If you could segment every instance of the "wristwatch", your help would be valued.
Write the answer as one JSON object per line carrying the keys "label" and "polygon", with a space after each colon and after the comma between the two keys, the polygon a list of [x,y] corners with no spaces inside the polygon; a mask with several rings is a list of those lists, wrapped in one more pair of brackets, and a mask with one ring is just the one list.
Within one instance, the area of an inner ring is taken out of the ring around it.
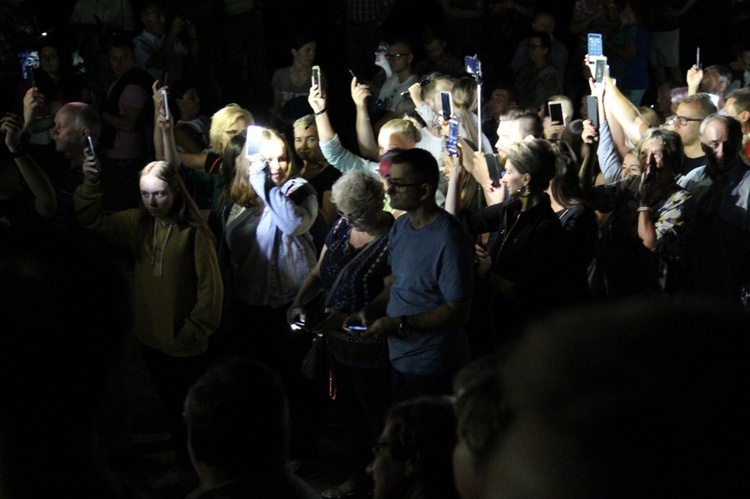
{"label": "wristwatch", "polygon": [[401,318],[398,331],[399,335],[404,335],[409,332],[408,320],[408,316],[406,315],[402,315]]}

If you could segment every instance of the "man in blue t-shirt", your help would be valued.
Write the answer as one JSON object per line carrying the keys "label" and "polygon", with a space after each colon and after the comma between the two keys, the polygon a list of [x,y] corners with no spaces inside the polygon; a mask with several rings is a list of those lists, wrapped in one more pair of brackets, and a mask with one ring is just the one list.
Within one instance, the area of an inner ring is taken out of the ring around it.
{"label": "man in blue t-shirt", "polygon": [[387,301],[387,316],[373,321],[363,335],[387,335],[391,366],[394,401],[420,395],[450,394],[452,377],[470,358],[468,341],[462,326],[469,318],[473,286],[473,251],[470,239],[460,222],[437,205],[435,199],[439,175],[437,162],[429,152],[419,149],[392,151],[383,158],[392,163],[386,179],[392,208],[407,212],[393,224],[389,238],[392,284],[364,310],[364,318],[376,316],[373,312]]}

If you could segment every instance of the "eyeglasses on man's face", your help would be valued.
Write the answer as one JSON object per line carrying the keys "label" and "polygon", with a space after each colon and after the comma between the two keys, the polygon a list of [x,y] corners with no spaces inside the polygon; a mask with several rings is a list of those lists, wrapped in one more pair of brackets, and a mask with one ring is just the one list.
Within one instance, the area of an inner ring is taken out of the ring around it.
{"label": "eyeglasses on man's face", "polygon": [[396,181],[391,180],[390,176],[386,176],[385,178],[388,188],[399,192],[404,189],[409,187],[421,185],[423,184],[423,182],[403,183]]}
{"label": "eyeglasses on man's face", "polygon": [[388,53],[384,56],[389,60],[394,59],[399,59],[406,56],[413,55],[410,53],[396,53],[390,54],[392,53]]}
{"label": "eyeglasses on man's face", "polygon": [[688,125],[689,122],[700,122],[704,120],[702,119],[694,118],[690,118],[677,115],[674,115],[671,120],[671,124],[679,123],[679,125],[684,126]]}

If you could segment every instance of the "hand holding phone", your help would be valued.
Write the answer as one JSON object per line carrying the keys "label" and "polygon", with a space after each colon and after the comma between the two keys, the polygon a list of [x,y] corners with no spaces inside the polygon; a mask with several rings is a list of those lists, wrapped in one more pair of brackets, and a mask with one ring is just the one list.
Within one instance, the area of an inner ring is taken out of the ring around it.
{"label": "hand holding phone", "polygon": [[164,112],[164,118],[167,120],[171,119],[170,118],[168,99],[168,94],[166,89],[162,89],[161,92],[162,101],[162,105]]}
{"label": "hand holding phone", "polygon": [[84,161],[82,165],[82,170],[86,179],[90,182],[95,182],[97,177],[100,172],[98,166],[94,149],[93,142],[90,136],[87,136],[87,146],[85,149],[85,153]]}
{"label": "hand holding phone", "polygon": [[247,127],[246,144],[246,157],[251,160],[258,159],[261,140],[262,138],[263,128],[256,125],[251,125]]}
{"label": "hand holding phone", "polygon": [[357,334],[367,330],[367,328],[362,322],[357,320],[351,317],[342,327],[345,331],[350,333]]}
{"label": "hand holding phone", "polygon": [[598,132],[599,128],[598,98],[595,95],[586,96],[587,116],[593,126]]}
{"label": "hand holding phone", "polygon": [[321,77],[320,68],[317,64],[312,67],[312,72],[311,83],[313,87],[318,86],[316,87],[320,88],[320,83]]}
{"label": "hand holding phone", "polygon": [[93,142],[90,135],[89,137],[87,134],[87,139],[88,149],[90,156],[94,159],[96,159],[96,156],[94,147]]}
{"label": "hand holding phone", "polygon": [[455,119],[449,119],[449,134],[446,143],[446,148],[448,155],[454,157],[458,157],[458,149],[459,127],[459,122]]}
{"label": "hand holding phone", "polygon": [[442,116],[446,121],[450,120],[453,113],[453,109],[452,96],[450,92],[442,91],[440,95],[441,95],[441,106]]}
{"label": "hand holding phone", "polygon": [[562,101],[550,101],[548,104],[548,114],[552,122],[555,122],[559,125],[565,125],[562,105]]}
{"label": "hand holding phone", "polygon": [[606,75],[607,60],[605,57],[601,57],[595,60],[595,69],[594,78],[595,82],[600,83],[604,82],[605,73]]}

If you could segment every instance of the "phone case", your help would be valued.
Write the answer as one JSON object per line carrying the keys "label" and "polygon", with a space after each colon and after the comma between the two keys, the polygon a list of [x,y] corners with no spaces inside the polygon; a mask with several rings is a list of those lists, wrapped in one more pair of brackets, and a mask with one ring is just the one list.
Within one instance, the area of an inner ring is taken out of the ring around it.
{"label": "phone case", "polygon": [[597,96],[590,95],[586,97],[587,112],[588,118],[591,122],[593,127],[598,130],[599,128],[598,102]]}
{"label": "phone case", "polygon": [[603,56],[603,47],[601,34],[593,33],[588,33],[588,52],[589,56],[594,56],[596,57]]}
{"label": "phone case", "polygon": [[458,157],[458,146],[459,128],[459,124],[457,120],[451,119],[449,122],[449,135],[446,144],[446,148],[449,155],[454,157]]}

